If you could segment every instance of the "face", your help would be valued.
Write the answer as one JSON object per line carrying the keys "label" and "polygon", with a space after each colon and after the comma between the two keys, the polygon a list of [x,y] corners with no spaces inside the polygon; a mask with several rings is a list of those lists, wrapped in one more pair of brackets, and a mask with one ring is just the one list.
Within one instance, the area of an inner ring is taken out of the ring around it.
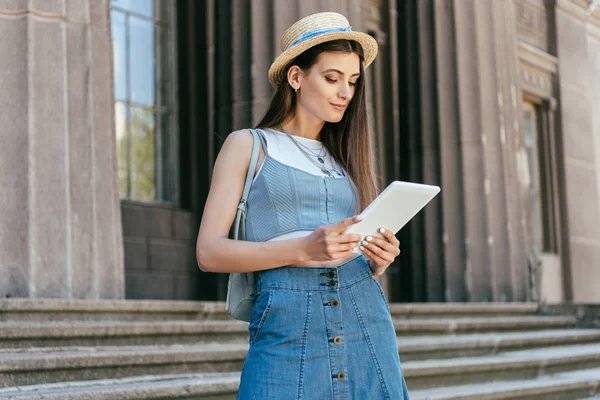
{"label": "face", "polygon": [[342,53],[322,52],[307,75],[299,74],[300,89],[298,99],[298,105],[304,108],[318,119],[333,123],[340,122],[355,92],[356,84],[360,74],[360,59],[356,53]]}

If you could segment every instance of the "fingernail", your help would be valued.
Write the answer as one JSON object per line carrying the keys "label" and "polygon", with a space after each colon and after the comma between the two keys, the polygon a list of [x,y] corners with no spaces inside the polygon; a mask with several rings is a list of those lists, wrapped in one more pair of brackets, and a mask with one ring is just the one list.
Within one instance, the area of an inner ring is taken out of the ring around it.
{"label": "fingernail", "polygon": [[366,239],[368,242],[372,241],[372,237],[371,236],[367,236]]}
{"label": "fingernail", "polygon": [[384,234],[382,233],[385,233],[385,229],[384,228],[380,228],[379,232],[380,230],[380,233]]}
{"label": "fingernail", "polygon": [[367,246],[369,243],[366,241],[362,241],[362,245]]}
{"label": "fingernail", "polygon": [[358,215],[354,218],[359,221],[363,220],[364,217],[362,215]]}
{"label": "fingernail", "polygon": [[365,249],[364,248],[362,245],[359,247],[361,251]]}

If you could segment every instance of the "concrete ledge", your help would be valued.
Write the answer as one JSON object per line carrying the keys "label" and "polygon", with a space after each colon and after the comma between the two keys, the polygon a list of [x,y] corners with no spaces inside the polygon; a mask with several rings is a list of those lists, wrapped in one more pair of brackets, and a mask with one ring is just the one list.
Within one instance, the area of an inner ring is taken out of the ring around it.
{"label": "concrete ledge", "polygon": [[71,382],[55,384],[30,386],[0,389],[0,399],[23,400],[121,400],[125,399],[134,400],[159,400],[170,399],[189,400],[201,398],[207,400],[231,400],[235,399],[239,382],[239,373],[212,373],[210,374],[163,375],[97,381]]}
{"label": "concrete ledge", "polygon": [[540,308],[540,314],[547,315],[570,315],[576,317],[577,321],[575,326],[583,328],[600,328],[600,304],[588,304],[566,303],[564,304],[542,305]]}
{"label": "concrete ledge", "polygon": [[241,371],[248,348],[247,344],[210,344],[206,345],[195,345],[116,347],[84,348],[56,348],[0,351],[0,387],[28,385],[66,381],[98,379],[112,379],[139,375],[223,372]]}
{"label": "concrete ledge", "polygon": [[389,303],[392,316],[408,318],[415,317],[419,318],[428,317],[442,317],[446,316],[450,317],[463,316],[467,317],[472,316],[502,316],[535,315],[538,309],[537,303],[423,303],[417,304],[411,303],[407,304],[401,303]]}
{"label": "concrete ledge", "polygon": [[575,323],[575,318],[568,316],[533,316],[531,317],[508,317],[474,318],[462,318],[443,320],[438,319],[434,320],[421,319],[403,320],[394,320],[397,335],[415,334],[417,332],[444,334],[452,334],[466,332],[475,332],[512,331],[542,329],[563,328],[572,327]]}
{"label": "concrete ledge", "polygon": [[534,379],[544,374],[550,374],[592,368],[600,368],[600,344],[589,344],[585,345],[578,345],[509,352],[494,356],[461,358],[449,360],[432,360],[407,362],[403,363],[403,371],[409,388],[418,389],[479,383],[525,379]]}
{"label": "concrete ledge", "polygon": [[171,344],[206,343],[227,343],[247,341],[248,337],[247,323],[236,321],[206,321],[200,322],[184,321],[168,322],[134,322],[128,323],[120,322],[50,323],[8,323],[0,324],[0,348],[51,347],[71,346],[130,345]]}
{"label": "concrete ledge", "polygon": [[519,380],[500,382],[490,382],[482,384],[448,387],[410,391],[411,399],[417,400],[531,400],[554,399],[558,400],[579,399],[600,393],[600,368],[552,375],[530,380]]}
{"label": "concrete ledge", "polygon": [[[247,343],[220,344],[155,346],[117,346],[16,349],[0,350],[0,386],[13,386],[76,380],[105,379],[139,375],[162,374],[182,374],[196,372],[228,372],[241,370],[248,348]],[[516,348],[526,348],[574,343],[581,344],[591,341],[600,342],[600,331],[550,331],[546,332],[532,332],[451,336],[399,338],[398,343],[403,362],[433,358],[438,360],[450,352],[455,356],[466,356],[470,352],[477,351],[477,355],[489,355]],[[552,351],[547,348],[542,351]]]}
{"label": "concrete ledge", "polygon": [[439,336],[398,337],[399,352],[403,362],[430,359],[447,359],[453,357],[468,357],[484,355],[492,355],[507,351],[529,348],[559,346],[600,342],[600,330],[579,330],[570,329],[566,330],[554,330],[523,332],[488,333],[478,334],[470,334]]}
{"label": "concrete ledge", "polygon": [[226,311],[224,302],[165,301],[151,300],[134,301],[130,300],[97,300],[91,301],[83,300],[41,299],[9,299],[0,301],[0,321],[62,321],[127,320],[133,321],[166,320],[183,320],[232,319]]}
{"label": "concrete ledge", "polygon": [[[182,320],[232,319],[226,311],[224,302],[167,301],[149,300],[93,300],[33,299],[2,299],[0,303],[0,321],[22,321],[121,320],[139,321],[160,320]],[[537,303],[440,303],[410,304],[390,303],[390,309],[393,317],[405,318],[495,316],[506,316],[535,315],[538,308]]]}

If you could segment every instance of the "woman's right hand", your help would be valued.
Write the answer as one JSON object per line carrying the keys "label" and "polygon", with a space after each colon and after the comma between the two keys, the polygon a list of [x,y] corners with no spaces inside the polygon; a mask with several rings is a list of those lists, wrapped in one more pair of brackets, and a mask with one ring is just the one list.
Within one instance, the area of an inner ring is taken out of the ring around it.
{"label": "woman's right hand", "polygon": [[361,222],[362,218],[358,216],[354,216],[342,220],[334,224],[320,226],[305,238],[305,251],[310,262],[319,261],[329,261],[350,256],[355,248],[359,246],[361,239],[361,235],[354,233],[343,233],[348,227],[357,223]]}

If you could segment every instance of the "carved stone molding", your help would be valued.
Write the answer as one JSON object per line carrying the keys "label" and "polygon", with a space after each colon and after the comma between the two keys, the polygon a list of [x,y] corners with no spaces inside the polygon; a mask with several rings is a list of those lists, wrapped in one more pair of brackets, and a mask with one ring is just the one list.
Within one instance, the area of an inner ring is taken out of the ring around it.
{"label": "carved stone molding", "polygon": [[587,23],[596,28],[596,32],[600,27],[600,6],[596,6],[595,8],[591,8],[592,0],[556,0],[556,8],[582,21]]}
{"label": "carved stone molding", "polygon": [[552,77],[556,74],[558,61],[557,58],[526,43],[518,42],[518,48],[520,63],[519,68],[520,82],[523,90],[544,98],[551,98],[553,93],[553,88]]}
{"label": "carved stone molding", "polygon": [[549,49],[548,36],[548,13],[544,0],[519,0],[514,3],[517,22],[518,38],[523,41],[548,52]]}

